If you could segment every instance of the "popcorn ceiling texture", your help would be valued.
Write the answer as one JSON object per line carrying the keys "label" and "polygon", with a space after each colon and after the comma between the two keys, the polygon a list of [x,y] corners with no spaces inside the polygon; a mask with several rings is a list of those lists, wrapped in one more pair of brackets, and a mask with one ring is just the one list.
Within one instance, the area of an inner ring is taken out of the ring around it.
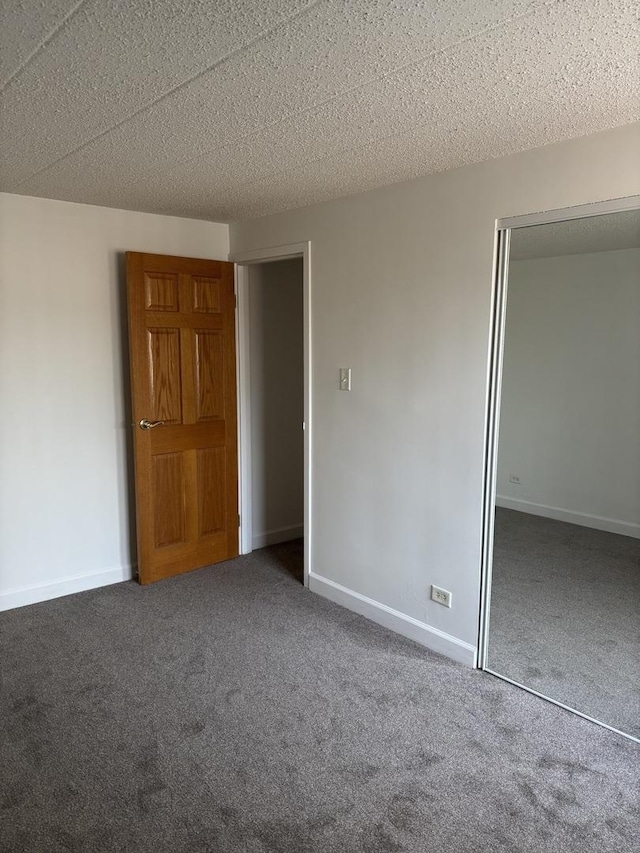
{"label": "popcorn ceiling texture", "polygon": [[640,118],[640,8],[635,0],[370,0],[263,0],[259,3],[236,0],[138,0],[130,4],[115,0],[53,1],[4,2],[0,31],[2,191],[227,222],[284,210],[630,123]]}

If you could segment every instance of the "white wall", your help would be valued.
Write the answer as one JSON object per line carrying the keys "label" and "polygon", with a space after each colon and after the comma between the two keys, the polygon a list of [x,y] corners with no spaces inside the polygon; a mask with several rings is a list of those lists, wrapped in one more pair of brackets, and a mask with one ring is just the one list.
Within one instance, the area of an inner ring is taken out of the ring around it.
{"label": "white wall", "polygon": [[[230,226],[232,252],[311,240],[311,280],[313,405],[311,587],[461,660],[473,662],[478,630],[482,477],[495,219],[640,193],[640,125],[636,125],[439,174],[344,199]],[[453,591],[453,606],[450,610],[428,600],[431,582]],[[338,392],[338,368],[353,367],[353,392]]]}
{"label": "white wall", "polygon": [[0,610],[130,577],[132,556],[129,514],[127,439],[130,428],[125,409],[128,377],[122,372],[126,337],[121,252],[132,250],[227,259],[228,255],[228,226],[6,194],[0,194],[0,559]]}
{"label": "white wall", "polygon": [[303,267],[301,257],[289,260],[249,266],[251,435],[252,521],[254,548],[302,536],[304,505],[304,453],[302,423],[304,416],[303,325]]}
{"label": "white wall", "polygon": [[[510,262],[509,272],[497,484],[499,505],[624,534],[640,536],[640,248]],[[509,481],[511,474],[520,477],[520,486]]]}

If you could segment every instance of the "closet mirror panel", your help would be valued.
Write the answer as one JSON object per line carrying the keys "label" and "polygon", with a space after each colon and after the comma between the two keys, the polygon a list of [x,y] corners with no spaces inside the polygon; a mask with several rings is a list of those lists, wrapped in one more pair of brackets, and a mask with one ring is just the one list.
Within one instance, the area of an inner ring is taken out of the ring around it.
{"label": "closet mirror panel", "polygon": [[510,232],[500,394],[488,641],[485,668],[636,738],[640,738],[640,215],[639,209],[529,227],[513,228]]}

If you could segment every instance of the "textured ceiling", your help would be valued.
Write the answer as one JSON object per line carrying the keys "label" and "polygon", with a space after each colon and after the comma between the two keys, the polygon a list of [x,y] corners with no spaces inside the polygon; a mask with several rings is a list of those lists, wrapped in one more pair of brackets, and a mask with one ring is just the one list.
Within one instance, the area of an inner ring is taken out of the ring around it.
{"label": "textured ceiling", "polygon": [[0,190],[118,207],[226,221],[283,210],[629,123],[640,117],[640,25],[638,0],[296,0],[2,0],[0,18],[0,147],[2,154]]}
{"label": "textured ceiling", "polygon": [[640,209],[522,228],[513,229],[511,233],[510,250],[510,260],[519,260],[618,250],[633,248],[640,248]]}

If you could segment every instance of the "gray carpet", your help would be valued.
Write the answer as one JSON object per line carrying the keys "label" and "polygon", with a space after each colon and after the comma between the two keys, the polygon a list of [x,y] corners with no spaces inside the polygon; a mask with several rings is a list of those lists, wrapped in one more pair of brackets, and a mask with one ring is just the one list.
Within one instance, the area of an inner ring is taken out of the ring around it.
{"label": "gray carpet", "polygon": [[491,669],[634,736],[640,738],[640,540],[501,508],[496,513],[494,560],[488,661]]}
{"label": "gray carpet", "polygon": [[295,577],[302,561],[299,542],[264,550],[239,560],[143,588],[129,582],[2,614],[2,662],[0,842],[1,851],[169,853],[467,853],[569,851],[608,853],[637,850],[640,810],[637,787],[639,750],[634,744],[490,676],[459,666],[305,590]]}

